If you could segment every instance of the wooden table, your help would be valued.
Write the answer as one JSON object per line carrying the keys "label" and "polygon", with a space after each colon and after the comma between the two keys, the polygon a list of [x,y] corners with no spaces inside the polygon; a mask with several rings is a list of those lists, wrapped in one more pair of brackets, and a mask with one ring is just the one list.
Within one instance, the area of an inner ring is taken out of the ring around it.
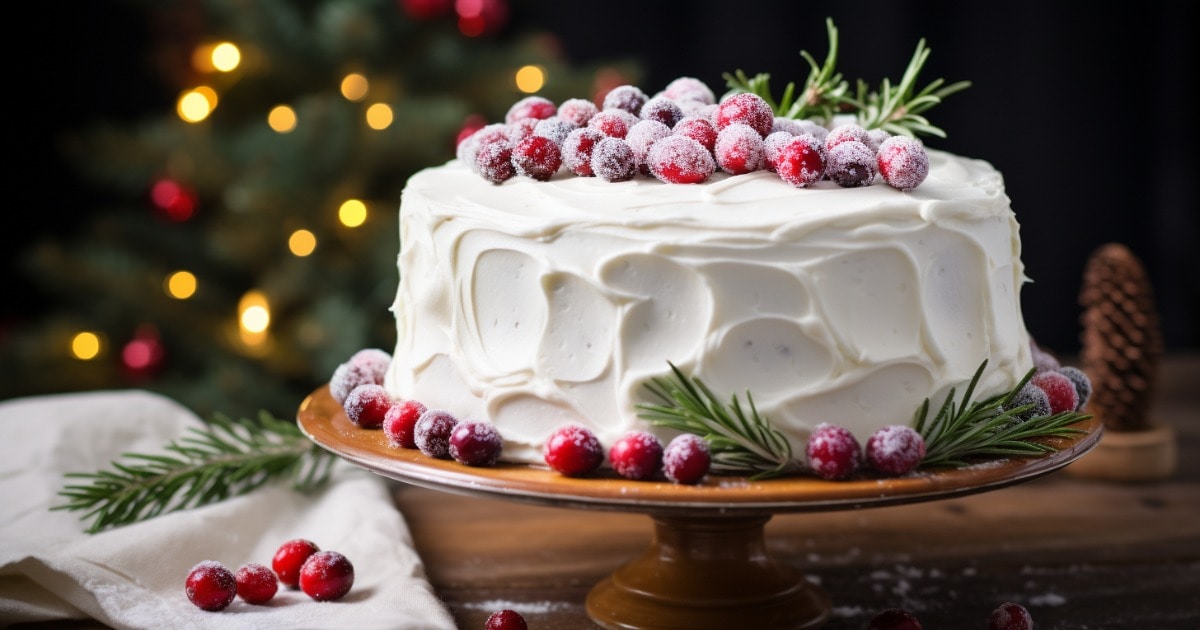
{"label": "wooden table", "polygon": [[[1018,601],[1030,609],[1038,629],[1200,629],[1200,355],[1167,357],[1153,415],[1156,421],[1175,430],[1179,461],[1174,475],[1162,481],[1126,483],[1079,478],[1070,468],[1030,482],[977,495],[924,503],[835,512],[775,515],[766,527],[767,547],[774,560],[798,567],[830,595],[835,610],[827,629],[863,628],[881,608],[903,607],[917,614],[926,629],[985,628],[990,611],[1003,601]],[[429,490],[394,482],[394,500],[408,522],[434,588],[464,630],[482,629],[489,613],[505,607],[521,611],[532,629],[596,628],[584,611],[588,590],[621,565],[646,550],[654,533],[651,518],[641,514],[549,507]]]}

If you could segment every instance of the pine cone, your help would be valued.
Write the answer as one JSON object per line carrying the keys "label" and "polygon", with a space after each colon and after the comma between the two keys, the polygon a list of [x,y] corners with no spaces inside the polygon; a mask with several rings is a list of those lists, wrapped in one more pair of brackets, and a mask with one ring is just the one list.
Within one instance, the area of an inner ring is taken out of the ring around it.
{"label": "pine cone", "polygon": [[1087,410],[1101,419],[1107,429],[1122,431],[1145,429],[1149,427],[1148,410],[1156,383],[1158,362],[1162,349],[1161,334],[1151,286],[1140,261],[1123,244],[1111,243],[1098,248],[1092,255],[1085,268],[1080,299],[1083,308],[1081,364],[1093,387]]}

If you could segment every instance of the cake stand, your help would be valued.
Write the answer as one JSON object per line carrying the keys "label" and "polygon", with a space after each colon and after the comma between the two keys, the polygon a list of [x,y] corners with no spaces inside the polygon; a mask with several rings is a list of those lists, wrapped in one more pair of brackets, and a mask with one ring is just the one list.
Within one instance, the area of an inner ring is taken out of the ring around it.
{"label": "cake stand", "polygon": [[817,628],[827,621],[833,608],[829,597],[793,566],[773,561],[765,548],[764,527],[774,514],[855,509],[936,500],[988,491],[1028,481],[1063,468],[1095,447],[1102,433],[1102,424],[1092,418],[1074,425],[1083,432],[1046,442],[1059,450],[1037,457],[998,459],[965,468],[924,471],[897,478],[863,477],[845,481],[824,481],[807,475],[755,481],[747,478],[711,475],[696,486],[650,481],[629,481],[607,471],[583,478],[566,477],[545,467],[502,463],[493,467],[471,467],[449,460],[433,459],[414,449],[390,447],[383,432],[355,427],[324,385],[302,401],[297,416],[299,427],[313,442],[354,464],[391,479],[442,491],[567,508],[609,510],[647,514],[654,522],[654,536],[648,549],[594,586],[585,605],[591,620],[608,629],[689,629],[744,627],[783,629]]}

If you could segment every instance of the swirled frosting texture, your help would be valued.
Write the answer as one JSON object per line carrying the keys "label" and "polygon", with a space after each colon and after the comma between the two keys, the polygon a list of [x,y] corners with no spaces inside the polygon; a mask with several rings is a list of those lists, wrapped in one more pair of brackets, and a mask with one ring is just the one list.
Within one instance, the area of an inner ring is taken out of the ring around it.
{"label": "swirled frosting texture", "polygon": [[845,425],[862,441],[881,425],[909,423],[925,397],[939,403],[951,387],[962,387],[986,358],[988,365],[979,394],[1010,388],[1033,366],[1019,302],[1023,273],[1017,224],[999,172],[986,163],[931,150],[931,175],[908,194],[882,184],[844,189],[826,181],[807,189],[794,189],[769,172],[714,177],[701,185],[671,185],[645,178],[619,184],[561,173],[547,183],[519,177],[495,186],[455,162],[415,174],[401,194],[399,288],[393,309],[399,335],[386,385],[393,394],[495,424],[504,438],[505,459],[540,463],[543,440],[558,426],[575,422],[591,428],[605,445],[644,423],[636,413],[646,379],[667,374],[671,362],[723,395],[752,393],[756,408],[790,439],[799,458],[810,430],[822,421]]}

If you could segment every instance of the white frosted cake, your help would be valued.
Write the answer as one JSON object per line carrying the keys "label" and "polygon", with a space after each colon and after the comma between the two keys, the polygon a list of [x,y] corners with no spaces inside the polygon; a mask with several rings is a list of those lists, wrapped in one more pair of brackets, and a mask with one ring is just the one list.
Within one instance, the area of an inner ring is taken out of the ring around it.
{"label": "white frosted cake", "polygon": [[517,176],[495,185],[458,160],[413,175],[401,195],[399,287],[393,308],[399,336],[385,385],[390,394],[493,424],[503,436],[503,460],[541,462],[543,443],[555,429],[572,422],[590,428],[605,445],[634,428],[653,429],[637,414],[648,378],[668,375],[671,363],[724,396],[750,392],[759,412],[789,439],[800,458],[810,431],[822,421],[845,426],[862,440],[884,425],[907,424],[926,397],[938,405],[951,387],[963,388],[985,359],[988,363],[978,389],[980,395],[1012,389],[1034,364],[1018,298],[1024,277],[1018,228],[1000,173],[988,163],[931,150],[928,178],[907,193],[882,183],[844,189],[828,179],[797,189],[767,169],[735,176],[718,171],[700,184],[667,184],[646,175],[615,183],[562,170],[546,181]]}

